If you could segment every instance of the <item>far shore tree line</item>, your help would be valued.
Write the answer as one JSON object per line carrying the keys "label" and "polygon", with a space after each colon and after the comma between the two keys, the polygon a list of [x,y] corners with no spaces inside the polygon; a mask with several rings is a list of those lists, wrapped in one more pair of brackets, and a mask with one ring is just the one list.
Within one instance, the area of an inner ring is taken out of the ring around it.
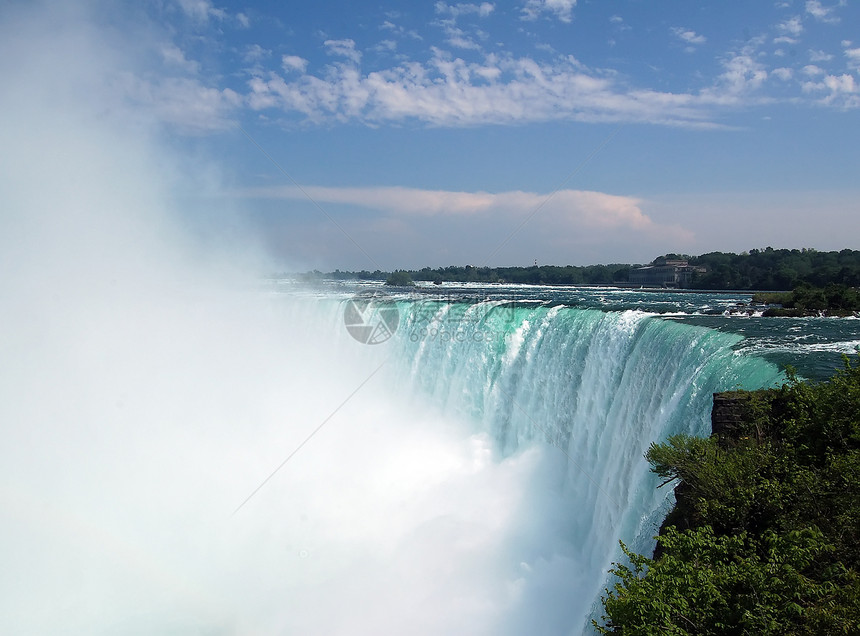
{"label": "far shore tree line", "polygon": [[[843,290],[860,287],[860,251],[848,249],[837,251],[820,251],[813,249],[776,249],[769,247],[741,253],[713,252],[697,256],[668,254],[656,258],[651,264],[660,265],[669,260],[683,260],[696,269],[689,288],[707,290],[787,291],[808,288],[824,290],[831,286],[829,293],[799,295],[794,306],[800,309],[818,309],[822,298],[834,298],[840,294],[832,286]],[[321,279],[383,281],[399,286],[410,285],[416,280],[431,283],[456,282],[567,285],[627,285],[632,270],[643,265],[614,263],[582,266],[537,265],[526,267],[485,267],[468,265],[391,271],[374,270],[321,272],[317,270],[293,275],[306,280]],[[843,291],[840,300],[825,306],[848,309],[841,306],[857,296]],[[772,297],[770,302],[778,302],[787,308],[791,306]]]}
{"label": "far shore tree line", "polygon": [[797,317],[811,315],[821,311],[832,316],[846,316],[860,310],[860,293],[858,289],[835,283],[830,283],[823,288],[817,288],[803,283],[790,292],[758,292],[753,295],[752,302],[765,304],[770,306],[764,312],[763,316],[782,316]]}

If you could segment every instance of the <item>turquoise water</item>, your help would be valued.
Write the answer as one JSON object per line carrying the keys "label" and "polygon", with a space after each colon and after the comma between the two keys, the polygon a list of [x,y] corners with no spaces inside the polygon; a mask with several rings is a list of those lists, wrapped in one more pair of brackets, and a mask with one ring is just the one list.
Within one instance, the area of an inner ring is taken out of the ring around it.
{"label": "turquoise water", "polygon": [[[355,294],[380,293],[374,301],[396,305],[399,318],[394,334],[383,343],[363,348],[387,362],[386,380],[390,394],[411,399],[416,413],[436,412],[444,421],[455,422],[465,436],[488,440],[493,463],[502,467],[539,451],[546,473],[525,491],[538,500],[553,492],[553,503],[530,522],[540,528],[538,544],[526,546],[526,558],[513,549],[495,555],[500,559],[523,558],[528,567],[521,583],[528,592],[520,601],[534,604],[530,619],[543,612],[548,616],[545,633],[588,633],[588,618],[600,615],[599,596],[609,582],[607,572],[612,562],[621,559],[619,540],[646,554],[653,550],[653,538],[672,503],[672,491],[660,488],[643,457],[649,445],[676,433],[709,434],[712,393],[737,388],[753,389],[782,383],[784,364],[791,364],[807,377],[826,377],[858,343],[857,320],[815,319],[764,319],[745,293],[724,294],[587,288],[451,285],[388,290],[374,283],[333,283],[322,288],[300,288],[282,281],[273,288],[290,296],[315,297],[326,324],[348,342],[343,323],[344,308]],[[537,592],[551,588],[557,600],[551,603]],[[518,633],[511,621],[501,633]]]}
{"label": "turquoise water", "polygon": [[[642,458],[649,445],[677,432],[708,434],[712,392],[782,382],[781,360],[796,361],[802,372],[839,364],[839,354],[857,340],[854,320],[769,320],[746,315],[748,296],[567,288],[450,286],[395,290],[359,283],[310,287],[270,280],[261,289],[154,286],[105,290],[81,284],[15,304],[0,411],[5,429],[2,539],[11,557],[2,577],[7,594],[2,633],[81,634],[245,633],[268,634],[560,635],[589,633],[612,562],[622,559],[619,540],[646,554],[673,499]],[[386,320],[378,324],[360,292],[385,293]]]}
{"label": "turquoise water", "polygon": [[399,390],[420,391],[449,414],[464,417],[493,438],[498,458],[510,457],[536,444],[547,444],[560,450],[567,465],[563,486],[567,502],[576,511],[565,530],[575,562],[593,582],[590,598],[595,600],[607,582],[605,573],[613,559],[619,559],[618,539],[646,553],[653,549],[653,536],[671,502],[671,493],[660,489],[642,456],[650,444],[679,432],[708,435],[712,392],[736,388],[755,388],[774,385],[784,378],[778,367],[747,346],[741,334],[666,318],[638,309],[596,309],[560,303],[559,297],[546,301],[522,300],[511,303],[499,298],[474,302],[415,299],[399,301],[401,325],[393,340],[400,367]]}
{"label": "turquoise water", "polygon": [[[507,307],[563,306],[572,309],[595,309],[606,312],[633,310],[658,315],[661,319],[713,329],[724,333],[743,336],[732,343],[734,350],[757,355],[783,369],[788,365],[795,367],[802,377],[819,380],[825,379],[842,366],[842,355],[854,355],[860,346],[860,320],[841,318],[761,318],[762,307],[751,304],[752,292],[713,292],[622,289],[616,288],[516,285],[446,284],[439,286],[424,284],[412,290],[387,290],[377,283],[333,282],[324,287],[324,294],[349,295],[369,289],[414,302],[470,305],[491,302],[505,303]],[[437,339],[447,336],[444,329],[437,333]],[[295,288],[292,283],[284,283],[284,287]]]}

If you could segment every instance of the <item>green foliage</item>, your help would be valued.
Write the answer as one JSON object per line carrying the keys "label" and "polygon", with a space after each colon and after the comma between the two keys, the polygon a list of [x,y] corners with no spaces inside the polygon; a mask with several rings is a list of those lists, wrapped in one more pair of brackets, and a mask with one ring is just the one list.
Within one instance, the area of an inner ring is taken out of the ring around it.
{"label": "green foliage", "polygon": [[401,270],[397,270],[387,277],[385,284],[391,286],[415,286],[411,276],[407,271]]}
{"label": "green foliage", "polygon": [[604,284],[609,285],[620,282],[627,282],[631,265],[621,264],[597,265],[581,267],[572,266],[502,267],[495,268],[466,266],[464,267],[452,266],[433,269],[429,267],[409,272],[415,280],[460,282],[513,283],[559,285],[594,284]]}
{"label": "green foliage", "polygon": [[644,636],[732,634],[768,635],[813,634],[855,634],[859,619],[857,597],[860,587],[856,573],[835,566],[818,573],[817,561],[830,557],[834,550],[819,529],[812,528],[780,534],[768,531],[759,536],[744,532],[731,535],[717,535],[709,525],[682,533],[670,527],[659,539],[664,555],[656,561],[636,554],[622,546],[631,566],[616,564],[612,571],[619,580],[604,598],[605,624],[594,623],[600,633]]}
{"label": "green foliage", "polygon": [[792,302],[793,292],[755,292],[752,297],[752,303],[771,304],[779,304],[785,306]]}
{"label": "green foliage", "polygon": [[830,283],[825,287],[824,292],[828,308],[833,309],[855,310],[860,310],[860,294],[857,289],[851,288],[845,285]]}
{"label": "green foliage", "polygon": [[791,292],[778,292],[772,293],[760,292],[753,295],[752,302],[771,304],[779,304],[782,308],[767,308],[765,316],[802,316],[824,311],[830,314],[842,315],[856,311],[860,311],[860,294],[857,290],[841,284],[831,283],[824,288],[817,288],[803,282]]}
{"label": "green foliage", "polygon": [[[849,309],[860,304],[856,287],[860,286],[860,251],[846,249],[838,252],[821,252],[811,249],[775,249],[768,247],[738,254],[714,252],[698,256],[667,254],[654,260],[655,265],[670,260],[687,260],[691,266],[706,268],[704,273],[696,272],[693,276],[692,287],[699,289],[722,289],[789,290],[803,284],[824,289],[827,307]],[[546,284],[553,285],[609,285],[628,282],[632,264],[609,264],[583,266],[497,267],[453,266],[406,271],[414,280],[431,281]],[[316,278],[375,280],[385,280],[391,273],[379,271],[344,272],[338,270],[327,274],[313,272]],[[819,305],[822,297],[816,295],[803,300],[804,305]],[[779,300],[758,302],[777,302],[788,307]],[[829,284],[839,288],[830,289]]]}
{"label": "green foliage", "polygon": [[[707,267],[707,273],[694,279],[693,287],[700,289],[730,289],[789,290],[804,284],[809,286],[822,288],[832,283],[847,288],[860,286],[860,251],[846,249],[838,252],[821,252],[811,249],[774,249],[769,247],[764,249],[753,249],[743,254],[715,252],[689,258],[690,266]],[[814,305],[819,303],[820,297],[807,299]]]}
{"label": "green foliage", "polygon": [[616,564],[612,571],[619,579],[604,598],[605,624],[596,626],[603,634],[860,634],[860,369],[845,358],[845,367],[825,383],[800,382],[792,371],[782,388],[749,394],[747,418],[729,434],[703,439],[680,435],[650,447],[646,455],[655,473],[676,484],[676,508],[666,520],[654,560],[623,549],[631,564]]}

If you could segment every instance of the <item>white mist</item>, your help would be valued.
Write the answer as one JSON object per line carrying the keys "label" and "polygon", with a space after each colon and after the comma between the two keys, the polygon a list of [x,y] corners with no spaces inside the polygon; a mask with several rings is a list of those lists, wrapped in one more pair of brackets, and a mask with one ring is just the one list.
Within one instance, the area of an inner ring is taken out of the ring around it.
{"label": "white mist", "polygon": [[147,122],[127,111],[107,80],[134,66],[83,11],[24,4],[5,7],[0,38],[0,260],[0,632],[7,634],[562,634],[582,620],[569,603],[579,594],[566,540],[565,461],[558,453],[537,447],[503,460],[494,457],[490,440],[465,422],[436,414],[417,400],[402,400],[389,389],[393,367],[388,363],[235,515],[230,514],[292,450],[385,361],[386,349],[365,347],[349,339],[330,310],[311,300],[276,301],[253,289],[255,254],[204,254],[197,241],[184,234],[173,192],[199,168],[164,150]]}

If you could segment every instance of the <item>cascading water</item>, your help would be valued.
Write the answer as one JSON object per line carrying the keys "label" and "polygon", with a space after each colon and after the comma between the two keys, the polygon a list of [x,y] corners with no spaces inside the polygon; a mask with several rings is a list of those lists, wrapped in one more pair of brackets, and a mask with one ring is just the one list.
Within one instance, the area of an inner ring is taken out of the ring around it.
{"label": "cascading water", "polygon": [[712,392],[738,388],[757,388],[775,383],[782,376],[771,363],[735,351],[740,336],[683,324],[638,311],[604,311],[557,306],[524,306],[509,302],[458,303],[418,301],[399,303],[403,322],[395,340],[400,391],[415,391],[427,395],[443,412],[461,417],[492,438],[495,456],[501,461],[535,445],[559,449],[547,453],[547,461],[564,466],[552,487],[558,488],[570,513],[563,516],[562,540],[556,547],[576,570],[577,581],[566,601],[575,607],[569,615],[585,617],[605,585],[610,562],[619,558],[618,539],[647,554],[653,547],[653,540],[672,493],[660,490],[643,457],[650,444],[677,433],[708,434]]}
{"label": "cascading water", "polygon": [[[642,456],[649,444],[678,431],[706,434],[711,391],[767,385],[780,377],[776,368],[753,353],[783,348],[806,357],[809,346],[854,351],[857,329],[850,323],[759,323],[755,347],[741,348],[738,336],[624,309],[643,306],[690,313],[710,311],[712,302],[689,294],[684,300],[627,291],[575,294],[607,312],[499,299],[475,304],[400,300],[400,327],[389,343],[361,345],[344,330],[344,298],[336,292],[276,294],[274,299],[245,286],[274,264],[238,231],[242,221],[204,241],[212,216],[228,216],[235,201],[219,167],[200,162],[199,148],[179,153],[173,136],[130,102],[175,111],[168,92],[193,93],[197,76],[177,85],[148,76],[149,58],[171,57],[158,30],[135,29],[147,42],[130,42],[109,18],[76,3],[10,3],[0,21],[0,113],[0,264],[0,634],[63,636],[171,634],[500,636],[580,634],[586,629],[620,539],[647,553],[671,493],[659,489]],[[557,297],[562,291],[532,288],[531,294]]]}
{"label": "cascading water", "polygon": [[631,311],[614,312],[504,303],[399,303],[400,327],[389,342],[369,347],[354,340],[344,327],[342,299],[227,292],[203,285],[182,291],[139,286],[110,293],[76,286],[6,312],[10,335],[32,329],[31,313],[42,317],[42,339],[25,347],[9,338],[0,340],[8,363],[0,372],[5,393],[0,408],[4,432],[1,539],[10,557],[0,574],[3,634],[138,634],[151,633],[286,634],[579,634],[585,630],[621,539],[647,553],[670,493],[658,489],[642,457],[647,445],[677,431],[706,433],[711,391],[768,384],[779,376],[774,366],[734,350],[739,337]]}

